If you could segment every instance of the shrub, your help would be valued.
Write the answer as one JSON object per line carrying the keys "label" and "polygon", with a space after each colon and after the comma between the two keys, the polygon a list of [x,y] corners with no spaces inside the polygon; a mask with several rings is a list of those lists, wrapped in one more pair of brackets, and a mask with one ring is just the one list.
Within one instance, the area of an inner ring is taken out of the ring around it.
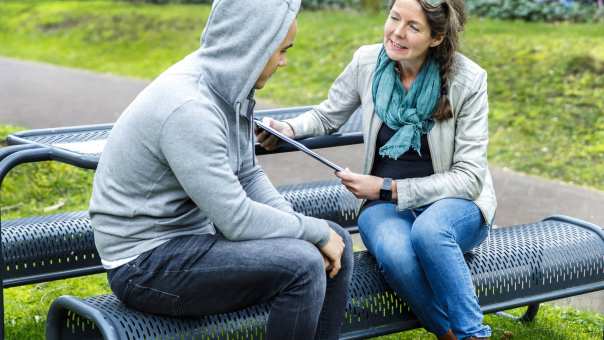
{"label": "shrub", "polygon": [[594,1],[560,1],[518,0],[467,0],[466,3],[468,10],[471,14],[482,17],[487,17],[499,19],[554,22],[559,21],[585,22],[588,21],[604,21],[604,13],[603,8],[599,8]]}
{"label": "shrub", "polygon": [[[302,0],[302,6],[306,9],[312,9],[335,8],[339,9],[344,8],[363,8],[375,11],[385,6],[388,0]],[[212,2],[212,0],[124,0],[128,2],[139,3],[147,3],[162,4],[171,3],[198,4],[203,3],[208,4]]]}

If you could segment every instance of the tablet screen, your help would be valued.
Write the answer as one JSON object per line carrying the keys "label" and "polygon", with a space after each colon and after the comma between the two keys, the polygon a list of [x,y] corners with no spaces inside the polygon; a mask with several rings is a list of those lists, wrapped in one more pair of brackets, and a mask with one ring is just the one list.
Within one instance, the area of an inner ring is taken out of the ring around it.
{"label": "tablet screen", "polygon": [[322,156],[311,150],[302,144],[290,138],[276,130],[265,124],[261,121],[255,118],[255,122],[258,127],[277,137],[287,143],[295,147],[299,150],[305,153],[331,168],[336,171],[343,171],[344,168],[334,163]]}

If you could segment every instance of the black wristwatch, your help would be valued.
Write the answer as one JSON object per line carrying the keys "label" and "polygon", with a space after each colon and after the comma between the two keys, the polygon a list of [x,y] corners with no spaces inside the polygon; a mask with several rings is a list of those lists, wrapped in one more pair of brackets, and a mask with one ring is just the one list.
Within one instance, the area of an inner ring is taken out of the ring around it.
{"label": "black wristwatch", "polygon": [[392,178],[384,178],[379,197],[381,201],[385,201],[388,202],[392,201]]}

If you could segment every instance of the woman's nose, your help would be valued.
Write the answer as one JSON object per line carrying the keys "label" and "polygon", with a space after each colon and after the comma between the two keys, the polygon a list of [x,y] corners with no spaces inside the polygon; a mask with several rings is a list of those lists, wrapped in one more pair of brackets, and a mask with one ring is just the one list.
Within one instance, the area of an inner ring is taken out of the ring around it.
{"label": "woman's nose", "polygon": [[406,32],[405,28],[403,24],[400,24],[396,26],[393,32],[397,37],[404,38],[405,36],[405,32]]}

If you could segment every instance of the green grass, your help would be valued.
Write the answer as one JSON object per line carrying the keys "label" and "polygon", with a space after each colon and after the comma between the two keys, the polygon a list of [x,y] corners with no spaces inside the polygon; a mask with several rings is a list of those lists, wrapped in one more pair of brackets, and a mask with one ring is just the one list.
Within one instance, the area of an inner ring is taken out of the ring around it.
{"label": "green grass", "polygon": [[[604,40],[604,24],[552,24],[477,20],[470,21],[463,40],[463,52],[480,64],[489,72],[490,118],[491,140],[489,154],[492,163],[528,173],[604,190]],[[199,37],[209,11],[208,6],[178,5],[158,6],[101,1],[97,2],[34,2],[0,3],[0,55],[36,60],[97,71],[150,79],[156,76],[170,65],[198,47]],[[290,51],[288,67],[279,71],[266,88],[258,93],[260,98],[282,105],[314,104],[325,98],[328,88],[359,46],[380,41],[384,17],[379,14],[368,15],[351,11],[302,12],[299,18],[299,32],[295,48]]]}
{"label": "green grass", "polygon": [[[467,28],[462,51],[489,71],[490,117],[491,140],[489,152],[490,162],[525,172],[604,190],[604,45],[604,26],[581,24],[547,24],[485,20],[473,20]],[[28,2],[0,2],[0,55],[141,78],[150,79],[197,47],[200,33],[209,12],[209,7],[177,5],[159,6],[102,1],[74,2],[32,1]],[[259,95],[262,99],[282,105],[313,104],[323,99],[331,83],[347,63],[358,46],[381,41],[383,15],[369,15],[348,11],[303,12],[299,17],[299,32],[295,47],[289,54],[289,66],[279,72]],[[54,163],[20,165],[5,180],[0,198],[3,219],[85,209],[90,195],[92,172]],[[84,296],[108,292],[105,275],[97,275],[5,290],[7,339],[41,339],[49,303],[57,296],[65,294]],[[487,322],[494,328],[495,338],[536,339],[602,339],[603,315],[547,306],[533,324],[523,325],[495,316],[487,316]],[[395,335],[396,339],[430,338],[425,331],[418,330]],[[0,126],[0,138],[21,127]]]}
{"label": "green grass", "polygon": [[[23,217],[52,214],[64,212],[85,210],[90,196],[93,175],[91,171],[79,169],[63,164],[55,162],[41,162],[21,165],[12,169],[2,183],[2,189],[0,197],[0,210],[2,219],[6,220]],[[9,133],[25,129],[14,126],[0,126],[0,140],[4,140]],[[0,142],[0,147],[4,146]]]}
{"label": "green grass", "polygon": [[489,71],[489,84],[491,109],[490,118],[490,159],[494,162],[524,172],[562,180],[568,182],[604,189],[604,99],[604,25],[556,25],[534,24],[516,22],[512,25],[502,22],[484,21],[469,27],[464,49]]}
{"label": "green grass", "polygon": [[24,286],[6,289],[4,290],[5,320],[5,339],[25,339],[29,340],[40,339],[45,339],[44,334],[47,315],[50,305],[56,298],[62,295],[70,295],[84,297],[106,293],[110,292],[105,274],[98,274],[96,275]]}
{"label": "green grass", "polygon": [[[491,314],[485,316],[485,323],[491,326],[493,333],[492,339],[506,339],[549,340],[564,340],[571,339],[575,340],[584,339],[601,339],[604,326],[604,316],[587,312],[582,312],[569,308],[565,308],[546,304],[542,306],[534,322],[528,323],[522,323],[499,316]],[[418,329],[378,338],[384,340],[420,340],[436,339],[433,335],[422,329]],[[524,313],[525,308],[518,308],[507,312],[518,317]]]}

